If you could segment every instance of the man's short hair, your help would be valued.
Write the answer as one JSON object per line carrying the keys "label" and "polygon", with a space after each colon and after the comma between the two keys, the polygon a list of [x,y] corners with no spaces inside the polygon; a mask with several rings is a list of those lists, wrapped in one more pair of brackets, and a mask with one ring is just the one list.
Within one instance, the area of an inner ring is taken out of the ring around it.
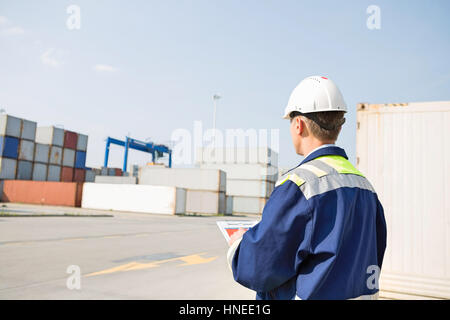
{"label": "man's short hair", "polygon": [[295,111],[290,114],[291,122],[296,116],[301,116],[305,117],[305,121],[309,129],[313,135],[317,138],[322,141],[336,141],[340,132],[341,128],[345,121],[344,114],[346,113],[343,111],[331,111],[308,113],[302,113]]}

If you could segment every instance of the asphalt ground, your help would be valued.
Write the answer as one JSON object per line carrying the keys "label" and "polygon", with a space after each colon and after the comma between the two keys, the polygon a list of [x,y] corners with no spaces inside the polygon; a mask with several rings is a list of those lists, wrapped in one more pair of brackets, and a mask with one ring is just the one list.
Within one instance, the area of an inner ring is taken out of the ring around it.
{"label": "asphalt ground", "polygon": [[235,282],[226,262],[227,243],[216,225],[216,220],[252,220],[256,217],[179,216],[88,210],[76,208],[7,204],[0,207],[0,299],[255,299],[255,293]]}

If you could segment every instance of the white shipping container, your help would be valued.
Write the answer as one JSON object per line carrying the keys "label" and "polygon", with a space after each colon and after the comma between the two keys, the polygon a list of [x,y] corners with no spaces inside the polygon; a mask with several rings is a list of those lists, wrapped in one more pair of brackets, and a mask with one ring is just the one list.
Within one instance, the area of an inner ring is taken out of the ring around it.
{"label": "white shipping container", "polygon": [[175,214],[184,213],[186,208],[186,190],[181,188],[162,186],[138,185],[112,184],[90,183],[84,183],[83,190],[82,207],[94,209],[138,212],[164,214]]}
{"label": "white shipping container", "polygon": [[278,153],[267,147],[245,148],[221,148],[206,147],[202,148],[197,148],[196,151],[195,164],[208,163],[240,163],[253,164],[257,163],[264,164],[270,164],[276,167],[278,166]]}
{"label": "white shipping container", "polygon": [[67,148],[63,148],[62,166],[70,167],[73,168],[75,164],[75,150]]}
{"label": "white shipping container", "polygon": [[17,164],[17,160],[8,158],[0,157],[0,179],[15,179],[16,175]]}
{"label": "white shipping container", "polygon": [[56,146],[50,146],[50,153],[49,160],[49,164],[57,165],[61,165],[62,163],[62,156],[63,148]]}
{"label": "white shipping container", "polygon": [[19,147],[18,160],[20,160],[33,161],[34,157],[34,154],[35,144],[33,141],[25,140],[21,139],[19,143]]}
{"label": "white shipping container", "polygon": [[147,166],[139,168],[139,176],[138,178],[139,184],[156,185],[174,186],[191,190],[218,191],[225,191],[226,187],[226,174],[224,171],[213,169],[187,168],[164,168],[153,166]]}
{"label": "white shipping container", "polygon": [[88,136],[83,134],[78,134],[77,145],[77,150],[80,151],[84,151],[86,152],[87,150]]}
{"label": "white shipping container", "polygon": [[238,213],[261,214],[265,205],[267,201],[267,198],[251,197],[233,196],[233,214]]}
{"label": "white shipping container", "polygon": [[258,180],[235,180],[227,179],[227,188],[226,192],[228,195],[237,196],[260,197],[265,197],[263,198],[269,197],[272,192],[274,188],[275,184],[274,182]]}
{"label": "white shipping container", "polygon": [[450,144],[448,140],[450,133],[450,102],[426,102],[391,105],[384,104],[359,104],[357,110],[357,160],[358,168],[372,183],[384,208],[388,232],[387,246],[380,281],[380,289],[392,292],[450,299]]}
{"label": "white shipping container", "polygon": [[37,123],[33,121],[23,119],[22,122],[22,128],[21,135],[21,139],[25,139],[33,141],[35,140],[36,134]]}
{"label": "white shipping container", "polygon": [[225,171],[227,176],[228,180],[232,179],[249,180],[265,180],[273,182],[276,182],[278,178],[278,168],[271,165],[265,164],[230,164],[226,163],[220,164],[209,164],[199,164],[200,168],[211,169],[219,169]]}
{"label": "white shipping container", "polygon": [[225,192],[208,191],[190,190],[186,190],[186,212],[189,213],[214,214],[225,214],[226,205],[225,196]]}
{"label": "white shipping container", "polygon": [[36,143],[35,145],[34,160],[36,162],[47,164],[49,163],[50,145],[40,144]]}
{"label": "white shipping container", "polygon": [[1,114],[3,115],[0,115],[0,135],[13,137],[20,138],[21,134],[22,126],[22,119],[5,114]]}
{"label": "white shipping container", "polygon": [[37,181],[47,181],[48,165],[41,163],[39,163],[35,162],[34,164],[33,162],[33,167],[32,180]]}
{"label": "white shipping container", "polygon": [[61,166],[55,165],[49,165],[48,168],[47,181],[60,181],[61,171]]}
{"label": "white shipping container", "polygon": [[56,146],[63,147],[64,141],[64,129],[53,127],[55,126],[50,126],[48,127],[37,127],[36,131],[36,135],[35,142],[38,143],[51,145]]}
{"label": "white shipping container", "polygon": [[117,184],[137,184],[137,178],[135,177],[115,176],[105,176],[97,175],[99,176],[95,176],[95,183]]}

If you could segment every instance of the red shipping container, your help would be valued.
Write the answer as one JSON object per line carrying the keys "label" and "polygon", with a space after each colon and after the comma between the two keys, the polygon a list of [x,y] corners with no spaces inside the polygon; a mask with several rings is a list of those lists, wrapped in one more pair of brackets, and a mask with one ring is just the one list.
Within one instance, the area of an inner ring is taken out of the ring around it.
{"label": "red shipping container", "polygon": [[64,148],[68,148],[76,150],[78,137],[78,134],[74,132],[69,131],[65,130],[67,131],[64,131]]}
{"label": "red shipping container", "polygon": [[75,169],[74,172],[73,181],[76,182],[84,182],[85,180],[86,170],[84,169]]}
{"label": "red shipping container", "polygon": [[34,204],[81,207],[81,202],[83,183],[65,182],[39,181],[19,180],[3,180],[2,202],[10,202]]}
{"label": "red shipping container", "polygon": [[118,168],[115,168],[115,176],[122,176],[123,174],[123,173],[122,169]]}
{"label": "red shipping container", "polygon": [[72,182],[74,177],[74,168],[68,167],[61,167],[61,177],[60,181],[63,182]]}

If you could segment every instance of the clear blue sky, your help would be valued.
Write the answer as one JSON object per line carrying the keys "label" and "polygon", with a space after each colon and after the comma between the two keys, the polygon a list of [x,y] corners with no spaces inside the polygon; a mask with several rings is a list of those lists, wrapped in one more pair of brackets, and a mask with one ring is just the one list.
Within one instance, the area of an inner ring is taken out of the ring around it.
{"label": "clear blue sky", "polygon": [[[122,138],[127,134],[139,139],[151,138],[158,142],[167,142],[175,128],[192,130],[194,120],[203,121],[204,127],[212,126],[212,95],[219,91],[223,96],[218,105],[217,124],[218,129],[235,128],[280,129],[280,167],[293,167],[301,159],[292,149],[287,122],[281,116],[291,91],[301,79],[311,75],[325,75],[336,81],[342,92],[350,110],[338,144],[344,147],[353,162],[355,158],[356,103],[365,101],[375,103],[444,100],[450,100],[450,1],[436,1],[362,1],[204,1],[200,0],[186,1],[43,1],[1,0],[0,5],[0,105],[8,113],[36,121],[41,125],[62,124],[67,129],[89,134],[88,166],[100,166],[103,161],[105,136]],[[69,31],[66,26],[67,8],[72,3],[81,8],[81,30]],[[381,30],[370,30],[366,27],[367,7],[373,4],[381,8]],[[111,165],[121,167],[123,149],[113,148]],[[145,161],[142,155],[132,153],[131,162]]]}

